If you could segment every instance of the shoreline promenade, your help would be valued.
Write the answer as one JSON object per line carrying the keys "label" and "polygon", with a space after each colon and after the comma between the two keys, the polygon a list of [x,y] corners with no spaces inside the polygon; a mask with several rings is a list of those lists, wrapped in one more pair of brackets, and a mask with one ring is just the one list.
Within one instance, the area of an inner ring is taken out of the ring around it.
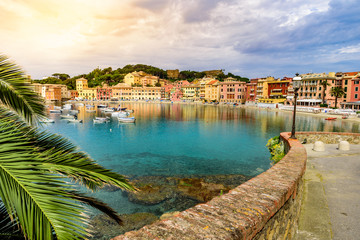
{"label": "shoreline promenade", "polygon": [[298,233],[296,239],[321,239],[347,240],[358,239],[360,232],[358,225],[360,213],[360,145],[356,145],[352,144],[349,151],[341,151],[337,149],[338,144],[326,144],[324,152],[317,152],[312,149],[314,144],[304,144],[308,155],[307,167],[304,180],[304,196],[302,202]]}

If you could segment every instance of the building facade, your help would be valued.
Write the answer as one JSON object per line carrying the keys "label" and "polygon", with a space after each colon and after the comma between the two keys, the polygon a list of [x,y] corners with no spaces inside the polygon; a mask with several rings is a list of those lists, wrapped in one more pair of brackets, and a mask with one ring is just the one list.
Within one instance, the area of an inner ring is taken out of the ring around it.
{"label": "building facade", "polygon": [[219,82],[217,83],[219,90],[218,88],[219,96],[219,102],[222,103],[245,103],[246,99],[246,82],[236,81],[229,79],[225,79],[225,81],[223,82]]}

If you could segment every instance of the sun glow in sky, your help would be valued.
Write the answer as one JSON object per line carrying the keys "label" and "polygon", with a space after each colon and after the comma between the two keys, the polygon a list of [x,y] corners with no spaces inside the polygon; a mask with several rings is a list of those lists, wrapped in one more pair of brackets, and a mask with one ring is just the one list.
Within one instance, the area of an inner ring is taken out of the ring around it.
{"label": "sun glow in sky", "polygon": [[70,74],[72,76],[89,72],[97,67],[103,68],[111,66],[116,69],[125,65],[139,63],[151,65],[166,69],[194,70],[198,71],[216,69],[220,69],[249,78],[269,76],[281,77],[292,76],[296,73],[340,71],[360,71],[360,4],[355,0],[288,0],[284,1],[262,0],[243,1],[235,0],[89,0],[0,0],[0,52],[7,55],[21,66],[35,79],[50,75],[57,72]]}

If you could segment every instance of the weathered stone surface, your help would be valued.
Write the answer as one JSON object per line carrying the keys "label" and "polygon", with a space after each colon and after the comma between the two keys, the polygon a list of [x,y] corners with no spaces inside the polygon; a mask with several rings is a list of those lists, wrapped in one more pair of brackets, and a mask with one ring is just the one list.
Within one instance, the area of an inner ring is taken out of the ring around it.
{"label": "weathered stone surface", "polygon": [[120,216],[123,222],[123,226],[118,224],[107,216],[102,214],[103,215],[98,215],[91,219],[90,224],[90,231],[92,235],[91,239],[102,239],[106,240],[111,238],[129,231],[136,230],[144,226],[154,222],[159,219],[156,215],[149,213],[137,213],[133,214],[124,214]]}

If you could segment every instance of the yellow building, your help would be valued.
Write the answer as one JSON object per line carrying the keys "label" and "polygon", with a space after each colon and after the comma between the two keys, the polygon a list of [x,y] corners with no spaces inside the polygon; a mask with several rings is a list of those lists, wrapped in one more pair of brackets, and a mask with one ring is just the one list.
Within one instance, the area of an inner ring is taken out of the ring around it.
{"label": "yellow building", "polygon": [[76,90],[79,92],[86,88],[88,88],[88,80],[84,78],[79,78],[81,79],[77,79],[76,82]]}
{"label": "yellow building", "polygon": [[155,84],[159,82],[159,77],[155,76],[143,76],[145,77],[141,77],[140,82],[141,80],[141,85],[143,86],[152,85],[150,86],[155,86]]}
{"label": "yellow building", "polygon": [[124,78],[124,83],[125,83],[131,86],[134,85],[141,85],[141,78],[146,76],[149,75],[142,71],[136,72],[137,71],[130,73],[128,73]]}
{"label": "yellow building", "polygon": [[85,89],[84,89],[78,94],[79,98],[91,100],[93,100],[97,99],[97,89],[95,88],[87,88]]}
{"label": "yellow building", "polygon": [[131,99],[138,100],[160,100],[161,98],[161,87],[133,87],[132,90],[131,95]]}
{"label": "yellow building", "polygon": [[201,78],[203,79],[198,79],[195,81],[193,82],[200,85],[199,90],[199,96],[200,100],[205,100],[205,88],[206,84],[212,81],[217,80],[213,78]]}
{"label": "yellow building", "polygon": [[269,97],[268,92],[268,82],[276,80],[273,78],[275,77],[267,77],[265,78],[259,78],[257,84],[257,92],[256,99],[264,98],[268,98]]}
{"label": "yellow building", "polygon": [[196,101],[200,99],[199,94],[200,88],[200,84],[191,84],[182,87],[183,93],[183,100],[189,100]]}
{"label": "yellow building", "polygon": [[130,85],[123,83],[118,83],[118,84],[112,87],[112,98],[120,100],[123,99],[129,100],[131,99],[132,91],[132,87]]}
{"label": "yellow building", "polygon": [[96,88],[88,88],[88,80],[84,78],[81,78],[76,80],[76,89],[78,92],[78,97],[81,99],[95,100],[97,97],[97,92]]}
{"label": "yellow building", "polygon": [[218,84],[218,80],[215,80],[211,81],[206,84],[205,85],[205,100],[209,102],[215,101],[219,101],[219,92],[217,82]]}

